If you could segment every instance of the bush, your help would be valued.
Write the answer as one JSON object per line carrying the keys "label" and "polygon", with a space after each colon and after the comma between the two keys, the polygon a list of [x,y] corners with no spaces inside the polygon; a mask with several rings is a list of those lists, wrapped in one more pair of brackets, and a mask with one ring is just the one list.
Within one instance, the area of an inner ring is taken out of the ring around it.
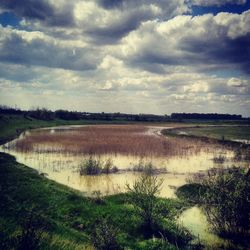
{"label": "bush", "polygon": [[240,235],[249,233],[250,217],[249,219],[250,209],[250,172],[242,168],[234,167],[226,170],[214,169],[208,172],[208,176],[201,183],[206,187],[206,191],[203,196],[202,199],[204,206],[205,211],[214,231],[220,234],[237,237]]}
{"label": "bush", "polygon": [[226,158],[225,156],[221,155],[217,156],[214,156],[213,161],[214,163],[219,164],[223,164],[225,162]]}
{"label": "bush", "polygon": [[113,165],[113,162],[111,158],[108,158],[105,163],[104,163],[102,168],[101,171],[102,173],[107,174],[118,172],[118,168],[117,167]]}
{"label": "bush", "polygon": [[50,229],[51,225],[47,221],[41,214],[40,212],[37,212],[33,209],[32,209],[28,211],[21,215],[23,216],[20,221],[20,230],[19,230],[11,237],[6,238],[3,237],[4,241],[0,243],[1,249],[8,249],[27,250],[42,249],[44,244],[49,242],[50,238],[48,234],[48,230]]}
{"label": "bush", "polygon": [[112,161],[110,158],[106,160],[106,162],[101,161],[100,157],[96,157],[96,158],[91,155],[89,158],[85,159],[80,167],[79,171],[80,175],[94,175],[105,174],[109,174],[118,172],[118,168],[114,166]]}
{"label": "bush", "polygon": [[103,199],[101,191],[97,190],[98,191],[93,191],[92,194],[92,199],[94,202],[95,203],[99,205],[105,204],[105,200]]}
{"label": "bush", "polygon": [[[141,230],[145,237],[149,238],[153,236],[158,237],[165,239],[165,243],[169,243],[180,246],[185,246],[192,238],[189,232],[176,224],[174,220],[174,215],[176,215],[176,211],[171,211],[175,209],[169,204],[156,196],[160,191],[162,183],[162,180],[159,180],[155,177],[148,175],[142,175],[140,179],[135,182],[131,188],[128,184],[127,187],[129,191],[128,196],[135,208],[137,213],[140,217],[142,222],[141,226]],[[163,245],[164,247],[167,245],[163,243]],[[144,248],[147,249],[152,249],[150,248]],[[166,249],[164,248],[158,248],[161,249]]]}
{"label": "bush", "polygon": [[118,230],[108,223],[108,219],[106,218],[96,222],[96,225],[94,231],[92,235],[92,242],[94,246],[97,250],[117,250],[121,249],[117,241]]}
{"label": "bush", "polygon": [[148,175],[153,174],[155,169],[152,163],[153,162],[146,162],[146,163],[141,160],[140,160],[138,164],[133,167],[133,171],[140,172],[142,172]]}
{"label": "bush", "polygon": [[153,234],[154,230],[159,218],[158,207],[159,209],[159,201],[156,196],[160,191],[162,183],[162,180],[157,180],[157,177],[146,175],[142,175],[140,179],[135,182],[131,188],[128,184],[127,187],[129,194],[129,198],[131,202],[132,202],[143,222],[142,229],[143,227],[145,232],[149,236]]}
{"label": "bush", "polygon": [[188,202],[193,204],[197,204],[201,202],[201,198],[204,194],[206,190],[206,189],[204,186],[204,185],[197,183],[193,183],[189,184],[186,184],[182,186],[177,189],[176,194],[179,199],[184,200]]}
{"label": "bush", "polygon": [[80,167],[80,175],[97,175],[101,173],[101,162],[100,158],[95,158],[91,155],[88,159],[84,160],[83,164]]}

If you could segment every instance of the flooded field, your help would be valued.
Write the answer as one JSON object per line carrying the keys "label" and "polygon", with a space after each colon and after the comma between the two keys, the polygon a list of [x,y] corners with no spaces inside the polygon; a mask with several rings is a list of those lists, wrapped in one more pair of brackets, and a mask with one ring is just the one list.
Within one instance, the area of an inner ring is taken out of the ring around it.
{"label": "flooded field", "polygon": [[[70,126],[41,129],[24,132],[19,138],[8,143],[2,146],[1,150],[15,156],[18,162],[22,163],[35,169],[41,174],[51,179],[75,189],[91,196],[97,191],[104,195],[109,195],[126,191],[126,184],[132,184],[143,172],[142,166],[149,164],[153,170],[152,174],[156,175],[163,180],[161,196],[170,198],[175,197],[175,189],[185,184],[189,179],[198,174],[202,175],[207,170],[216,167],[225,167],[234,165],[247,166],[247,162],[235,161],[235,152],[227,148],[214,143],[207,143],[191,138],[182,138],[166,137],[160,134],[162,129],[169,129],[166,127],[160,127],[132,125],[93,125],[91,126]],[[210,239],[217,244],[221,243],[221,239],[208,232],[208,226],[203,214],[196,206],[186,211],[181,215],[180,222],[203,240],[209,241]],[[103,164],[109,162],[117,171],[113,173],[93,175],[81,175],[79,171],[82,165],[89,157],[93,157]]]}
{"label": "flooded field", "polygon": [[[143,173],[138,166],[145,165],[150,163],[154,169],[154,173],[164,180],[161,195],[165,197],[173,197],[176,188],[186,183],[187,179],[192,177],[193,174],[201,173],[213,167],[229,166],[237,163],[233,162],[234,152],[215,144],[209,144],[196,140],[181,138],[166,138],[160,134],[162,127],[152,127],[133,125],[93,125],[91,126],[68,126],[34,130],[25,132],[17,139],[2,146],[2,150],[15,156],[18,161],[37,170],[42,174],[53,180],[91,195],[95,191],[99,191],[104,195],[124,192],[126,184],[132,184],[137,177]],[[82,163],[91,155],[104,163],[108,161],[119,170],[115,173],[96,175],[97,176],[85,175],[79,175],[79,169]],[[217,157],[222,157],[223,161],[216,161]]]}

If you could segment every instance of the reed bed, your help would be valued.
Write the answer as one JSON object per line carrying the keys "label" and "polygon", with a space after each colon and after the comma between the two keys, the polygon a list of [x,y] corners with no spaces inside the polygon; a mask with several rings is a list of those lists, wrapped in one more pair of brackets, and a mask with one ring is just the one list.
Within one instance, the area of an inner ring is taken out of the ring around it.
{"label": "reed bed", "polygon": [[[180,155],[178,156],[187,156],[191,154],[196,154],[203,150],[211,151],[211,144],[206,143],[199,140],[188,138],[167,138],[155,133],[148,133],[150,127],[139,125],[100,125],[96,126],[89,126],[64,130],[54,130],[52,134],[50,129],[34,131],[28,135],[16,141],[14,146],[15,150],[22,152],[54,153],[65,153],[89,155],[94,154],[98,155],[109,154],[114,154],[131,155],[145,157],[163,157]],[[213,148],[219,145],[213,144]]]}

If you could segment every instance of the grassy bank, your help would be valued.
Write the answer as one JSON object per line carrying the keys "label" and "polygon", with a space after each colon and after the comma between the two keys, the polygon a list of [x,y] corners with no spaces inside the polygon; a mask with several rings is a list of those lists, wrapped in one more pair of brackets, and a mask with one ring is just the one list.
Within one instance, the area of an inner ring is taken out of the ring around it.
{"label": "grassy bank", "polygon": [[250,140],[250,126],[244,125],[245,126],[230,125],[232,126],[229,125],[225,126],[199,126],[188,128],[179,128],[168,130],[164,130],[163,134],[170,136],[180,136],[202,138],[209,138],[222,141],[241,140]]}
{"label": "grassy bank", "polygon": [[28,117],[21,115],[0,115],[0,144],[6,143],[6,142],[11,140],[18,136],[19,134],[25,130],[30,129],[40,128],[44,127],[48,127],[64,125],[79,125],[98,124],[123,123],[118,121],[114,122],[110,121],[90,120],[66,120],[56,119],[45,121],[47,120],[40,120]]}
{"label": "grassy bank", "polygon": [[[42,249],[84,249],[84,247],[91,245],[91,240],[99,221],[101,221],[106,218],[109,224],[117,230],[117,240],[122,249],[154,249],[152,244],[152,248],[146,247],[151,240],[146,238],[140,228],[140,218],[137,214],[133,206],[128,200],[126,194],[122,194],[103,198],[98,197],[94,198],[88,198],[81,195],[80,193],[42,177],[35,171],[27,167],[16,162],[14,157],[1,153],[0,156],[0,197],[1,201],[0,214],[0,225],[1,243],[0,248],[9,244],[21,233],[24,219],[29,218],[29,214],[33,212],[49,225],[46,231],[52,237],[48,238],[42,238]],[[177,200],[165,199],[160,199],[164,207],[164,228],[167,238],[171,240],[173,244],[183,238],[183,232],[174,222],[173,216],[181,210],[185,204]],[[174,245],[169,244],[170,249],[175,249]]]}

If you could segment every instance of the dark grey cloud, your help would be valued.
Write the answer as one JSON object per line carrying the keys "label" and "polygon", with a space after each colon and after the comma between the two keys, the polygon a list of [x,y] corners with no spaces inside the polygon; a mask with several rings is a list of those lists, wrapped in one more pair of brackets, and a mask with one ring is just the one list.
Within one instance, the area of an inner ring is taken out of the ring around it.
{"label": "dark grey cloud", "polygon": [[119,8],[121,8],[125,2],[128,2],[128,0],[98,0],[98,4],[102,7],[106,9]]}
{"label": "dark grey cloud", "polygon": [[[184,0],[161,0],[157,1],[149,0],[136,0],[138,1],[130,0],[99,0],[95,1],[85,1],[91,5],[96,4],[96,14],[91,15],[90,20],[82,19],[84,20],[79,21],[78,26],[87,27],[82,30],[89,35],[93,42],[100,43],[115,43],[132,31],[137,29],[143,22],[156,19],[163,20],[169,19],[176,15],[184,13],[188,11],[188,6],[186,5]],[[88,8],[87,4],[80,7],[83,11]]]}
{"label": "dark grey cloud", "polygon": [[83,70],[91,70],[95,69],[100,60],[98,52],[91,48],[80,48],[69,46],[62,46],[44,38],[35,37],[31,39],[27,39],[23,38],[20,34],[12,32],[6,35],[4,39],[1,39],[0,44],[0,61],[2,62],[18,64],[23,65],[35,65],[48,67],[82,71]]}
{"label": "dark grey cloud", "polygon": [[12,12],[21,18],[26,18],[32,20],[36,20],[41,22],[45,25],[50,26],[71,26],[74,24],[74,20],[72,6],[71,4],[62,5],[60,9],[56,8],[52,4],[45,0],[0,0],[0,8],[6,11]]}
{"label": "dark grey cloud", "polygon": [[[241,15],[225,13],[216,16],[208,15],[199,17],[180,16],[168,22],[152,22],[143,26],[131,35],[126,38],[124,45],[126,52],[125,58],[133,67],[137,66],[156,73],[161,69],[164,64],[167,67],[175,65],[178,66],[191,66],[202,71],[210,71],[222,69],[240,70],[247,74],[250,74],[250,10]],[[137,41],[137,44],[133,44],[133,41]]]}
{"label": "dark grey cloud", "polygon": [[151,18],[152,14],[147,10],[143,10],[139,11],[132,11],[128,15],[124,15],[124,19],[119,19],[115,22],[111,22],[110,24],[105,27],[96,26],[89,29],[87,28],[84,32],[90,37],[92,41],[98,44],[112,43],[116,43],[117,42],[123,37],[130,32],[137,29],[143,20],[147,20]]}
{"label": "dark grey cloud", "polygon": [[190,37],[182,39],[179,43],[179,47],[184,53],[189,52],[185,57],[181,58],[177,61],[180,64],[199,64],[216,65],[222,68],[230,66],[236,68],[240,69],[246,73],[250,75],[250,68],[249,70],[250,60],[250,32],[237,38],[231,38],[226,36],[221,36],[214,39],[209,40]]}
{"label": "dark grey cloud", "polygon": [[[88,36],[91,41],[97,43],[115,43],[132,31],[137,29],[141,23],[148,20],[161,19],[169,19],[176,15],[185,13],[189,10],[184,0],[161,0],[157,1],[151,0],[116,0],[73,0],[69,1],[61,0],[56,1],[48,0],[2,0],[0,3],[0,9],[2,9],[13,13],[21,18],[30,21],[29,28],[32,28],[32,22],[35,22],[33,29],[37,29],[40,25],[40,30],[45,30],[48,28],[52,28],[55,36],[59,33],[55,28],[63,28],[71,27],[75,29],[84,36]],[[68,29],[60,32],[71,37],[73,35],[68,33]]]}

